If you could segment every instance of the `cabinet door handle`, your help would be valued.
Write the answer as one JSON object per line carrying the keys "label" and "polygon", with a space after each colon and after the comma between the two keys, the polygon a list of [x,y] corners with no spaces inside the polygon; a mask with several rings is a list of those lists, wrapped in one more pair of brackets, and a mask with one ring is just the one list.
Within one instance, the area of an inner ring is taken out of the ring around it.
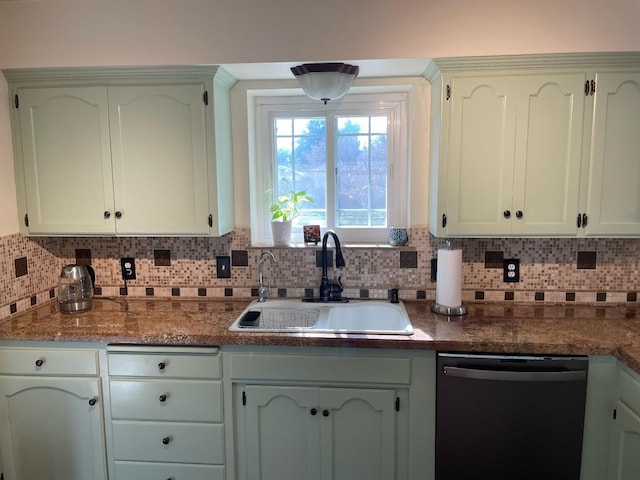
{"label": "cabinet door handle", "polygon": [[310,413],[313,417],[314,416],[317,414],[317,410],[316,408],[312,408],[310,411]]}
{"label": "cabinet door handle", "polygon": [[583,215],[579,214],[577,216],[577,228],[581,228],[582,224],[582,216]]}
{"label": "cabinet door handle", "polygon": [[442,228],[445,228],[447,223],[447,218],[446,214],[443,214],[442,217],[442,223],[441,221]]}
{"label": "cabinet door handle", "polygon": [[115,217],[118,219],[122,218],[122,212],[120,211],[116,211],[115,213]]}
{"label": "cabinet door handle", "polygon": [[44,359],[41,358],[41,359],[36,360],[35,362],[35,366],[38,367],[42,367],[44,363]]}
{"label": "cabinet door handle", "polygon": [[162,371],[163,369],[164,371],[166,367],[166,363],[164,362],[160,362],[158,365],[158,369]]}
{"label": "cabinet door handle", "polygon": [[167,398],[167,395],[165,394],[163,394],[159,396],[159,401],[162,402],[166,402]]}
{"label": "cabinet door handle", "polygon": [[170,443],[171,439],[171,437],[167,436],[162,439],[162,443],[165,445],[168,445]]}
{"label": "cabinet door handle", "polygon": [[96,405],[97,401],[97,399],[98,398],[94,397],[90,399],[89,400],[88,402],[90,406],[92,406]]}
{"label": "cabinet door handle", "polygon": [[109,211],[104,211],[104,219],[109,219],[111,215],[111,212]]}
{"label": "cabinet door handle", "polygon": [[511,213],[510,210],[505,210],[503,213],[503,215],[505,219],[509,219],[511,217]]}
{"label": "cabinet door handle", "polygon": [[522,219],[523,217],[523,212],[521,210],[517,210],[519,211],[516,211],[516,216],[518,219]]}
{"label": "cabinet door handle", "polygon": [[322,415],[325,417],[328,417],[329,415],[329,410],[325,409],[322,411]]}
{"label": "cabinet door handle", "polygon": [[587,215],[588,214],[584,213],[582,215],[582,227],[585,228],[587,227],[588,219]]}

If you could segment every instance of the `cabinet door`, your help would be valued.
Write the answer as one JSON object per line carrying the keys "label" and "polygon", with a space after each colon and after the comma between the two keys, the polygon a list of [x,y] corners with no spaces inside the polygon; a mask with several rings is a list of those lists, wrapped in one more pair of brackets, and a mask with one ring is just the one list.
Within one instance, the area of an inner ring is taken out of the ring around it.
{"label": "cabinet door", "polygon": [[616,419],[614,422],[612,431],[610,455],[610,480],[637,480],[640,476],[640,417],[629,408],[624,403],[619,401],[616,407]]}
{"label": "cabinet door", "polygon": [[446,235],[486,235],[505,234],[510,232],[512,222],[502,212],[512,210],[513,164],[515,133],[517,76],[490,76],[477,78],[453,78],[451,84],[452,91],[448,137],[448,153],[447,204],[446,208],[447,222]]}
{"label": "cabinet door", "polygon": [[586,73],[577,74],[520,76],[518,82],[517,124],[514,175],[512,233],[527,235],[575,235],[578,229],[576,220],[578,212],[585,96],[584,89]]}
{"label": "cabinet door", "polygon": [[113,199],[107,94],[105,87],[63,87],[53,88],[19,89],[19,117],[22,153],[22,167],[24,172],[29,234],[63,234],[114,233],[113,215],[106,219],[105,211],[113,213]]}
{"label": "cabinet door", "polygon": [[247,464],[247,471],[249,480],[320,480],[320,440],[318,419],[321,415],[317,387],[267,386],[247,386],[245,390],[246,394]]}
{"label": "cabinet door", "polygon": [[207,156],[205,127],[205,106],[203,100],[204,85],[119,86],[108,87],[116,210],[119,214],[116,223],[117,234],[126,235],[147,234],[209,234],[208,216]]}
{"label": "cabinet door", "polygon": [[396,431],[395,390],[336,388],[321,388],[319,405],[321,409],[320,424],[321,434],[322,480],[392,480],[396,478]]}
{"label": "cabinet door", "polygon": [[[9,480],[69,480],[106,479],[102,413],[99,379],[93,379],[2,377],[0,381],[0,439],[5,478]],[[91,399],[97,400],[94,404],[90,404]]]}
{"label": "cabinet door", "polygon": [[586,235],[640,235],[640,73],[599,73],[596,78],[596,88],[589,167],[587,206],[588,223],[585,231]]}

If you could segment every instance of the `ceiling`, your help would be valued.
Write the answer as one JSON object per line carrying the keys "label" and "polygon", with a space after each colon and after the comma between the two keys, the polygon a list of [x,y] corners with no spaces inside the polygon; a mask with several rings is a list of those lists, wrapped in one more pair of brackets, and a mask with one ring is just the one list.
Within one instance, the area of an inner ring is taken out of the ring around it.
{"label": "ceiling", "polygon": [[[409,76],[419,76],[423,74],[430,60],[431,59],[420,58],[422,59],[398,59],[376,60],[346,60],[343,62],[359,66],[359,77],[386,77]],[[221,66],[239,80],[259,80],[282,79],[290,79],[294,77],[289,68],[305,62],[276,62],[274,63],[263,63],[225,64]]]}

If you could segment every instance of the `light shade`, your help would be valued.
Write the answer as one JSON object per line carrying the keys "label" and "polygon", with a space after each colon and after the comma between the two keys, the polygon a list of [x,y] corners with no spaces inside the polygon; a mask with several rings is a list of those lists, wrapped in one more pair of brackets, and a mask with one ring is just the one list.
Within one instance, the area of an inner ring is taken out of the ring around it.
{"label": "light shade", "polygon": [[335,100],[340,98],[346,94],[355,78],[359,72],[360,67],[342,63],[318,63],[314,64],[302,64],[290,69],[301,85],[306,95],[313,99],[323,101],[325,105],[331,100]]}

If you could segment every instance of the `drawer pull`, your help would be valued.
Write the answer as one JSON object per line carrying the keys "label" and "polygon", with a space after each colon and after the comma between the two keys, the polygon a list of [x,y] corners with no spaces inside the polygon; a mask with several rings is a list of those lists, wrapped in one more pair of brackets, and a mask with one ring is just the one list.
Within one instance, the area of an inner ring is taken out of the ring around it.
{"label": "drawer pull", "polygon": [[322,412],[322,414],[324,417],[328,417],[329,415],[329,411],[326,409],[325,408]]}
{"label": "drawer pull", "polygon": [[89,400],[88,402],[90,406],[94,406],[97,402],[97,398],[95,397],[90,399]]}
{"label": "drawer pull", "polygon": [[168,445],[170,443],[171,439],[171,437],[167,436],[162,439],[162,443],[165,445]]}
{"label": "drawer pull", "polygon": [[160,362],[158,365],[158,369],[162,371],[163,370],[166,368],[166,363],[164,362]]}
{"label": "drawer pull", "polygon": [[317,414],[317,410],[316,408],[312,408],[310,411],[310,413],[313,417],[314,416]]}
{"label": "drawer pull", "polygon": [[159,401],[162,402],[166,402],[167,398],[167,395],[165,394],[163,394],[159,396]]}
{"label": "drawer pull", "polygon": [[36,360],[35,364],[37,368],[38,367],[42,367],[42,366],[44,363],[44,359],[41,358],[41,359]]}

